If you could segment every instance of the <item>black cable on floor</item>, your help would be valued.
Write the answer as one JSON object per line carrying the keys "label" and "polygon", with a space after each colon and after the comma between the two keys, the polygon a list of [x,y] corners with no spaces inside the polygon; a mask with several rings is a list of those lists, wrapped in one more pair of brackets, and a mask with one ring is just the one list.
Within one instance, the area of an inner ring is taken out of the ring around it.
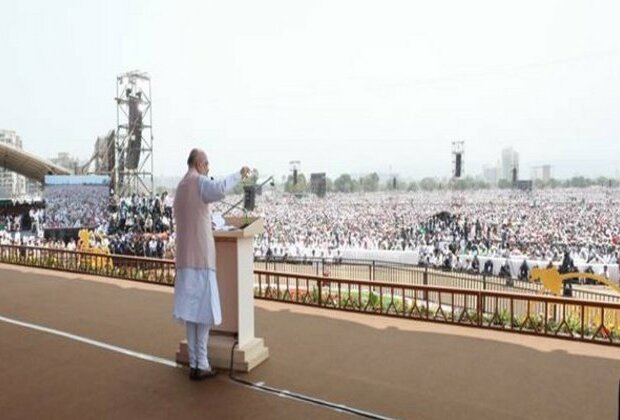
{"label": "black cable on floor", "polygon": [[231,354],[229,372],[229,377],[231,380],[249,387],[259,389],[266,392],[280,396],[321,406],[365,418],[379,420],[387,420],[391,418],[361,410],[346,406],[346,405],[337,404],[311,397],[301,394],[275,388],[259,383],[255,383],[233,376],[233,371],[234,351],[238,344],[236,339],[231,350]]}

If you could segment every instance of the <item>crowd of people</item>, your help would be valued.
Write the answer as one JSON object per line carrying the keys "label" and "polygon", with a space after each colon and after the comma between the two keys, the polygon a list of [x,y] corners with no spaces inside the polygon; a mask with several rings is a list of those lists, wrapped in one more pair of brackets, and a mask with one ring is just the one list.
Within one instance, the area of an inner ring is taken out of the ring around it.
{"label": "crowd of people", "polygon": [[105,223],[109,193],[109,188],[105,185],[52,185],[46,187],[45,196],[45,202],[46,204],[44,226],[45,229],[55,229],[78,228],[82,227],[91,228],[95,228]]}
{"label": "crowd of people", "polygon": [[383,259],[386,251],[396,251],[389,254],[406,255],[407,262],[453,270],[490,273],[515,278],[524,278],[532,267],[548,267],[553,265],[564,271],[589,271],[618,280],[619,244],[620,230],[618,225],[620,190],[604,188],[540,190],[532,192],[520,192],[505,190],[489,190],[461,193],[446,191],[405,193],[339,194],[330,196],[326,199],[270,196],[262,197],[258,204],[266,221],[266,232],[256,240],[256,254],[269,258],[314,257]]}
{"label": "crowd of people", "polygon": [[303,198],[275,195],[261,197],[257,205],[266,221],[266,231],[256,239],[256,254],[267,256],[316,256],[331,257],[346,249],[387,250],[416,252],[426,264],[453,266],[473,261],[473,255],[561,262],[566,251],[574,261],[596,264],[616,264],[618,260],[620,226],[617,222],[620,215],[620,189],[591,188],[587,189],[566,189],[520,192],[505,190],[486,190],[463,193],[446,191],[405,193],[337,194],[321,199],[311,196]]}
{"label": "crowd of people", "polygon": [[[257,197],[255,214],[265,218],[265,232],[255,239],[255,255],[266,257],[336,257],[348,249],[401,251],[417,253],[420,263],[454,269],[473,269],[481,257],[526,259],[560,263],[568,256],[577,263],[617,265],[620,248],[620,189],[594,187],[586,189],[561,189],[520,192],[505,190],[486,190],[466,192],[440,191],[424,192],[328,194],[324,199],[313,195],[297,196],[271,190]],[[108,202],[105,210],[91,209],[81,219],[93,224],[101,245],[109,248],[111,253],[159,258],[174,257],[174,228],[171,197],[164,193],[153,198],[135,195]],[[70,196],[47,204],[44,226],[53,226],[61,220],[64,226],[74,224],[76,208],[89,207],[87,198],[76,204]],[[4,231],[0,238],[3,243],[29,243],[23,234],[19,235],[20,214],[7,216],[0,215],[0,223]],[[31,243],[46,246],[51,242],[40,234]],[[42,215],[41,210],[33,209],[32,219],[37,227]],[[214,212],[224,211],[228,205],[222,203],[215,205]]]}
{"label": "crowd of people", "polygon": [[[109,196],[109,189],[100,187],[54,187],[47,191],[45,203],[38,203],[27,205],[14,205],[0,211],[0,244],[35,246],[76,250],[78,246],[77,233],[80,228],[89,228],[95,232],[89,245],[92,248],[107,248],[111,253],[156,258],[173,258],[174,254],[173,246],[174,240],[172,210],[172,201],[167,193],[151,197],[135,195],[118,199]],[[74,203],[71,198],[71,191],[78,193]]]}
{"label": "crowd of people", "polygon": [[159,195],[149,197],[137,194],[119,199],[111,199],[108,209],[108,216],[105,222],[96,229],[95,240],[101,242],[90,245],[107,247],[110,253],[155,258],[173,258],[173,226],[172,201],[166,192]]}
{"label": "crowd of people", "polygon": [[[21,240],[22,232],[25,231],[37,232],[41,227],[44,213],[43,205],[38,202],[17,202],[13,203],[3,203],[0,207],[0,244],[12,243],[16,237]],[[34,241],[34,237],[30,242]]]}

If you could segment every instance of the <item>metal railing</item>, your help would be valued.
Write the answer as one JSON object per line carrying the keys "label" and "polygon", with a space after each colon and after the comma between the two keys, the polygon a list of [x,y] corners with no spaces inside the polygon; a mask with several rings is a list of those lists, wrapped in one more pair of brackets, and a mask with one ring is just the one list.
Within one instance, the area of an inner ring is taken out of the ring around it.
{"label": "metal railing", "polygon": [[[429,284],[435,281],[431,270],[412,269],[411,279],[427,284],[409,284],[344,278],[321,275],[255,269],[254,294],[256,298],[348,311],[469,326],[620,346],[620,303],[545,296],[534,290],[519,294],[492,290],[496,287],[506,287],[492,278],[486,279],[485,290],[479,290],[472,287],[455,288]],[[154,259],[63,250],[59,249],[0,245],[0,262],[34,267],[103,276],[170,286],[174,285],[175,265],[173,260]],[[477,281],[462,277],[461,281]]]}
{"label": "metal railing", "polygon": [[[378,281],[395,284],[452,287],[475,290],[481,290],[535,294],[540,294],[542,290],[540,284],[488,275],[441,270],[427,267],[419,267],[405,264],[375,261],[349,260],[332,260],[316,258],[315,259],[255,260],[254,269],[343,278],[350,278],[369,281]],[[172,260],[128,256],[113,254],[92,253],[51,248],[4,245],[0,245],[0,262],[126,279],[168,285],[174,285],[175,266]],[[581,289],[576,285],[571,292],[572,298],[613,303],[620,303],[620,296]]]}
{"label": "metal railing", "polygon": [[175,265],[173,260],[156,259],[65,250],[61,249],[4,245],[0,245],[0,262],[19,265],[109,277],[167,285],[174,285]]}
{"label": "metal railing", "polygon": [[511,293],[483,290],[460,289],[434,286],[398,284],[338,278],[326,278],[322,276],[271,271],[255,269],[255,298],[339,310],[474,327],[620,346],[620,303],[598,302],[540,295]]}
{"label": "metal railing", "polygon": [[[528,281],[502,277],[495,275],[462,271],[453,271],[425,266],[419,266],[403,263],[331,258],[272,258],[256,257],[254,265],[255,269],[306,274],[329,277],[349,278],[370,281],[378,281],[397,284],[454,287],[475,290],[483,290],[533,294],[541,294],[543,289],[540,283],[532,283]],[[604,293],[580,289],[576,287],[572,289],[572,298],[615,303],[620,303],[620,296],[612,293]]]}

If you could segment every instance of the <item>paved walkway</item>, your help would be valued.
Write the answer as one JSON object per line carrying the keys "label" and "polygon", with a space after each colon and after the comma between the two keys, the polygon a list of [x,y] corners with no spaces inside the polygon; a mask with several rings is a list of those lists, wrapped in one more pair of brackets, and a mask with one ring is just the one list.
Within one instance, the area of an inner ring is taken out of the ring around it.
{"label": "paved walkway", "polygon": [[[444,325],[325,310],[263,301],[256,301],[256,330],[270,348],[271,358],[245,377],[251,380],[392,417],[418,419],[617,419],[620,372],[620,350],[610,347]],[[231,382],[225,374],[204,383],[189,382],[186,370],[154,363],[57,336],[0,321],[0,416],[4,419],[57,418],[344,418],[350,416],[327,409],[256,391]],[[171,320],[172,288],[11,266],[0,264],[0,316],[44,326],[170,360],[183,334],[183,328]]]}

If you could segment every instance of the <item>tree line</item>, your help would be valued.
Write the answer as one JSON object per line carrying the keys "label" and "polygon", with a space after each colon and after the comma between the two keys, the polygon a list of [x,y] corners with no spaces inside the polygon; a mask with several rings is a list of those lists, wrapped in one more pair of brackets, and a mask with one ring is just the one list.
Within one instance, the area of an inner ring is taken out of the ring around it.
{"label": "tree line", "polygon": [[[401,191],[430,191],[453,190],[461,191],[472,190],[481,190],[493,188],[506,189],[512,188],[512,182],[507,180],[500,180],[496,186],[483,180],[474,178],[470,176],[459,179],[443,179],[432,177],[426,177],[419,180],[409,181],[402,180],[397,177],[382,180],[376,172],[357,177],[344,173],[334,179],[326,177],[326,191],[331,192],[351,193],[356,192]],[[594,186],[609,187],[615,188],[620,186],[619,179],[605,177],[589,178],[581,176],[576,176],[568,179],[550,179],[546,181],[540,179],[534,180],[534,188],[541,189],[568,188],[585,188]],[[297,176],[297,183],[295,183],[292,175],[288,176],[283,185],[285,191],[293,193],[302,193],[310,191],[310,184],[304,174],[300,173]]]}

